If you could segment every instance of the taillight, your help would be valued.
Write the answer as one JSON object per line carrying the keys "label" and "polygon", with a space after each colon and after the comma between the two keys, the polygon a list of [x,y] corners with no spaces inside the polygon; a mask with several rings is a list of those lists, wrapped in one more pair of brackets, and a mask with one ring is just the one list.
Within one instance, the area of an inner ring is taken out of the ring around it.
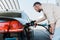
{"label": "taillight", "polygon": [[23,31],[23,25],[19,22],[15,20],[14,20],[10,22],[10,27],[9,32],[18,32]]}
{"label": "taillight", "polygon": [[8,31],[9,23],[10,22],[0,22],[0,33],[3,33]]}

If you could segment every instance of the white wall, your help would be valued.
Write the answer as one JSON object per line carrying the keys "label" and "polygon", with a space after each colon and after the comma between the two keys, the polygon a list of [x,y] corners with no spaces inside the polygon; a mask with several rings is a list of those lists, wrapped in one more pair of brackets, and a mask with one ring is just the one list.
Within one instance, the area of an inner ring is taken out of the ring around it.
{"label": "white wall", "polygon": [[[22,10],[24,10],[24,13],[25,11],[30,18],[31,19],[33,20],[34,18],[34,20],[38,18],[43,16],[43,14],[36,14],[38,13],[34,10],[33,5],[34,3],[38,1],[38,2],[45,3],[49,3],[56,4],[56,1],[54,0],[19,0],[20,4],[21,11]],[[38,17],[38,15],[39,15],[39,16]]]}
{"label": "white wall", "polygon": [[57,6],[60,6],[60,0],[56,0]]}

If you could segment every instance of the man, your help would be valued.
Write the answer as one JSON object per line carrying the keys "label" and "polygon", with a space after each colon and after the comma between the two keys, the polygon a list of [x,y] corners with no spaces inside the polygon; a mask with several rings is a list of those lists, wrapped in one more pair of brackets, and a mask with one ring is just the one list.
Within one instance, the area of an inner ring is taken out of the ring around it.
{"label": "man", "polygon": [[[52,4],[42,4],[39,2],[35,2],[33,6],[36,11],[40,13],[42,11],[44,13],[44,17],[35,22],[36,23],[44,21],[46,19],[48,19],[48,21],[50,25],[50,30],[48,31],[52,32],[50,34],[50,38],[51,40],[53,39],[51,38],[56,38],[54,39],[53,40],[57,39],[55,40],[59,40],[58,39],[59,36],[60,35],[59,32],[59,31],[55,31],[55,35],[54,32],[54,28],[55,30],[57,29],[60,28],[59,26],[60,26],[59,22],[60,24],[60,19],[59,21],[60,17],[60,14],[59,16],[60,10],[59,12],[60,8],[60,7],[57,6]],[[55,28],[55,24],[57,28],[56,29]],[[57,34],[59,34],[58,36]],[[57,36],[55,36],[56,34]],[[53,36],[54,34],[54,37]],[[57,32],[58,32],[58,33],[57,33]]]}

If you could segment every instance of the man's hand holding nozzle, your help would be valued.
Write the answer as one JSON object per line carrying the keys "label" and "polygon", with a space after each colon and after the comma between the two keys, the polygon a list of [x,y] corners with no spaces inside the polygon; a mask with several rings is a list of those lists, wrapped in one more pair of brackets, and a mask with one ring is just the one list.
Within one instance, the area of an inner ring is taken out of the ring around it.
{"label": "man's hand holding nozzle", "polygon": [[31,25],[36,27],[37,25],[36,21],[31,21]]}

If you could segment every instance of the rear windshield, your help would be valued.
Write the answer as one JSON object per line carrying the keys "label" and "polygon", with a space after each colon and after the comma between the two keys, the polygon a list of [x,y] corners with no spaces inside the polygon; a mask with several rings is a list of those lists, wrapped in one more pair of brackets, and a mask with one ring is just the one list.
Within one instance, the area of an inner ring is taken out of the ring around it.
{"label": "rear windshield", "polygon": [[0,13],[0,17],[14,17],[21,18],[21,13]]}

